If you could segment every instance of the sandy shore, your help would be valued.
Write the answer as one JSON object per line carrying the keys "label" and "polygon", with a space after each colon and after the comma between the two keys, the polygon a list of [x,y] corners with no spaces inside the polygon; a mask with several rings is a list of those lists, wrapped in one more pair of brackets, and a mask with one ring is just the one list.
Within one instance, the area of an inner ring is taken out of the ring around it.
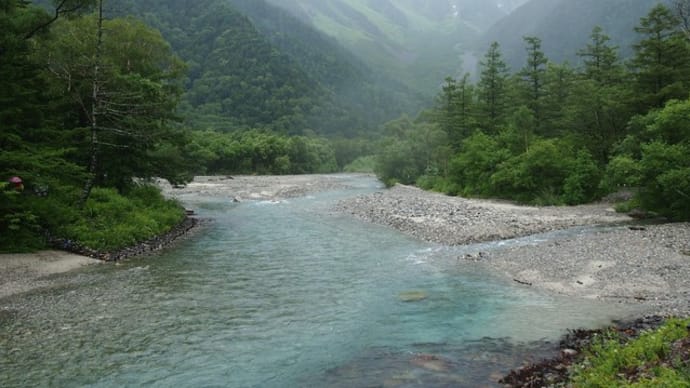
{"label": "sandy shore", "polygon": [[0,254],[0,298],[52,285],[49,276],[74,270],[84,266],[100,263],[95,259],[59,251],[43,251],[35,253],[19,254]]}
{"label": "sandy shore", "polygon": [[650,313],[666,315],[690,315],[690,223],[650,225],[639,228],[626,226],[625,222],[631,221],[629,217],[615,213],[608,203],[570,207],[529,207],[494,201],[450,197],[405,186],[397,186],[391,189],[343,201],[336,206],[336,210],[366,221],[388,226],[421,240],[450,245],[458,245],[495,240],[507,239],[579,226],[594,225],[618,225],[598,232],[574,233],[569,237],[535,243],[531,245],[498,250],[458,259],[461,264],[482,266],[491,271],[500,273],[526,287],[532,287],[563,295],[614,301],[639,305]]}

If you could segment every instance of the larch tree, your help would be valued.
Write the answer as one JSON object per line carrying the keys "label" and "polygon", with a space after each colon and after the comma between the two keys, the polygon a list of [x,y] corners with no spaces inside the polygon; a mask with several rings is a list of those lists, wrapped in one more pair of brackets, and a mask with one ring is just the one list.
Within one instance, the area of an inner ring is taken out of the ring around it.
{"label": "larch tree", "polygon": [[541,39],[536,37],[528,36],[523,37],[526,44],[527,58],[527,63],[518,74],[522,82],[525,95],[525,105],[532,111],[536,124],[537,131],[542,130],[543,120],[543,101],[545,92],[544,88],[546,80],[546,70],[548,61],[541,47]]}
{"label": "larch tree", "polygon": [[480,62],[481,70],[480,77],[477,87],[478,110],[481,114],[481,127],[489,134],[495,134],[505,119],[507,102],[507,84],[509,77],[509,71],[508,67],[503,59],[498,42],[493,42],[485,55],[484,60]]}
{"label": "larch tree", "polygon": [[646,17],[641,18],[640,23],[634,30],[643,37],[638,43],[633,46],[635,54],[630,63],[630,68],[635,78],[634,86],[635,92],[633,103],[638,111],[642,113],[651,108],[661,108],[670,99],[687,97],[690,84],[690,69],[687,65],[690,59],[690,45],[679,28],[680,21],[669,8],[660,4],[651,9]]}

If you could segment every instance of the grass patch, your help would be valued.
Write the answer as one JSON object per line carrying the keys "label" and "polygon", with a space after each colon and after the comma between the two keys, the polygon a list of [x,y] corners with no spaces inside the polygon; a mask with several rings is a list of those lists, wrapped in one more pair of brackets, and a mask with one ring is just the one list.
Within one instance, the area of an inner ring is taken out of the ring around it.
{"label": "grass patch", "polygon": [[644,333],[638,338],[623,344],[616,335],[610,334],[592,346],[583,362],[573,370],[572,386],[577,387],[671,387],[686,388],[690,386],[690,319],[681,320],[672,318],[657,330]]}
{"label": "grass patch", "polygon": [[110,251],[123,248],[165,233],[182,221],[184,217],[184,209],[175,201],[165,199],[156,187],[144,185],[132,189],[125,197],[113,189],[94,188],[79,218],[72,224],[64,228],[64,235],[68,238],[77,242],[87,247],[101,251]]}

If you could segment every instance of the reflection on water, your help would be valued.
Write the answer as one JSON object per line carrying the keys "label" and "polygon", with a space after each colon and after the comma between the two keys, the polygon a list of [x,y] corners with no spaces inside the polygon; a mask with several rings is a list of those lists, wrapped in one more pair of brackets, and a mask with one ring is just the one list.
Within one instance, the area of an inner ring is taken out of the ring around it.
{"label": "reflection on water", "polygon": [[[549,297],[508,283],[456,259],[464,248],[449,248],[413,241],[393,231],[328,214],[326,210],[337,198],[377,189],[373,179],[352,178],[359,188],[273,203],[249,202],[237,204],[213,198],[197,198],[191,204],[203,216],[214,220],[204,233],[161,255],[116,265],[97,266],[55,277],[56,287],[0,300],[0,379],[4,386],[117,386],[121,385],[266,387],[271,386],[465,386],[490,385],[499,373],[519,365],[529,353],[540,355],[553,350],[551,343],[566,327],[600,325],[623,312],[604,305]],[[418,291],[424,296],[405,303],[400,293]]]}

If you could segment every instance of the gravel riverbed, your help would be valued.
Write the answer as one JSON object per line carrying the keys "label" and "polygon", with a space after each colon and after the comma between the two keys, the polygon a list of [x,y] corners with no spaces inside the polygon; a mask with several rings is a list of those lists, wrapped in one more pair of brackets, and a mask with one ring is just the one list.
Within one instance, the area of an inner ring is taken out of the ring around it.
{"label": "gravel riverbed", "polygon": [[336,211],[367,221],[391,227],[418,239],[448,245],[462,245],[487,241],[508,239],[580,226],[597,225],[612,225],[595,232],[575,233],[566,238],[551,239],[525,246],[496,250],[457,260],[466,265],[478,265],[503,275],[526,287],[533,287],[561,295],[605,300],[638,305],[651,314],[690,316],[690,223],[650,225],[631,227],[630,218],[614,212],[610,204],[597,204],[568,207],[540,207],[520,206],[500,201],[465,199],[428,192],[412,187],[398,185],[390,189],[342,201],[335,206]]}

